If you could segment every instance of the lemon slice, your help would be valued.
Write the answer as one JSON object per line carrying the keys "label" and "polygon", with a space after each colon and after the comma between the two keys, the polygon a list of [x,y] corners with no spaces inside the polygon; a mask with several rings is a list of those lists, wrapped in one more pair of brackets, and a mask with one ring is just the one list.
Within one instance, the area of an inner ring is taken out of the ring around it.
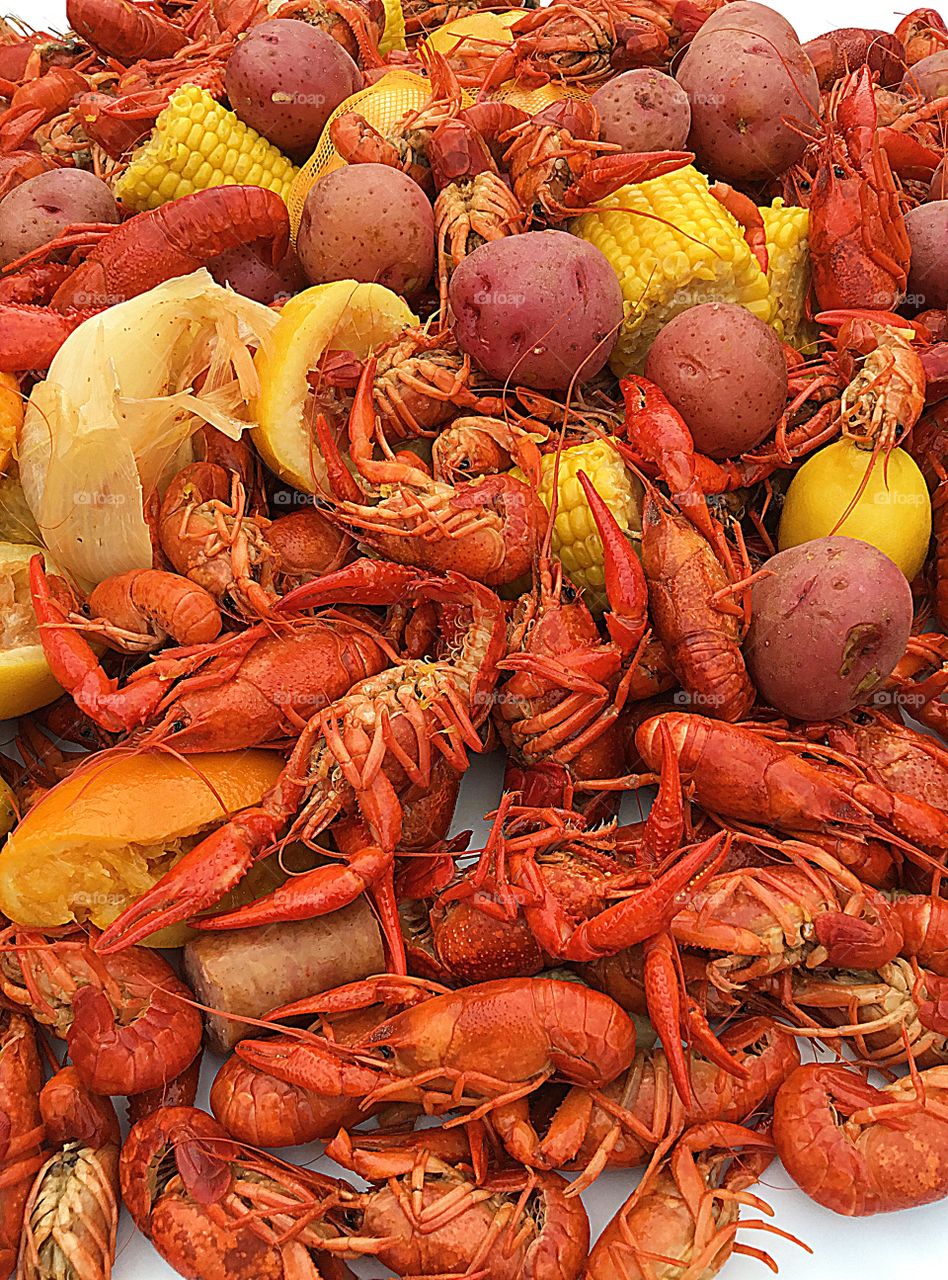
{"label": "lemon slice", "polygon": [[380,285],[346,280],[317,285],[287,302],[266,349],[257,353],[256,364],[261,390],[254,407],[253,440],[267,465],[285,481],[308,493],[325,491],[326,467],[303,416],[308,393],[307,376],[326,350],[348,350],[361,359],[405,328],[417,323],[417,318],[397,294]]}
{"label": "lemon slice", "polygon": [[510,28],[518,20],[530,11],[523,9],[514,9],[504,12],[477,12],[449,21],[431,33],[425,43],[447,58],[471,56],[485,57],[491,54],[491,45],[497,45],[496,54],[502,52],[502,47],[512,43],[514,38]]}
{"label": "lemon slice", "polygon": [[43,652],[29,591],[28,572],[30,557],[43,551],[40,547],[0,542],[0,719],[11,719],[35,710],[55,700],[63,691],[52,675]]}

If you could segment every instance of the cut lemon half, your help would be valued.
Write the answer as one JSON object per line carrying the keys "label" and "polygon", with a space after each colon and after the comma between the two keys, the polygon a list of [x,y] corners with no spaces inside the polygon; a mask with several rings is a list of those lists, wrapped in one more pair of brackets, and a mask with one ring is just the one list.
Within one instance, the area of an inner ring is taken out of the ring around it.
{"label": "cut lemon half", "polygon": [[361,359],[418,320],[402,298],[382,285],[345,280],[316,286],[294,297],[285,306],[270,340],[255,358],[261,392],[254,406],[253,440],[267,465],[284,481],[305,492],[318,493],[326,490],[326,465],[306,421],[305,410],[309,389],[307,377],[327,350],[346,350]]}
{"label": "cut lemon half", "polygon": [[31,602],[28,577],[29,561],[34,554],[46,554],[37,546],[0,542],[0,719],[12,719],[40,708],[55,700],[63,691],[52,675],[41,646],[39,629]]}
{"label": "cut lemon half", "polygon": [[[119,750],[98,754],[50,791],[26,815],[0,851],[0,911],[16,923],[44,929],[78,921],[104,928],[149,888],[204,836],[222,826],[233,812],[257,803],[278,778],[283,762],[278,753],[262,751],[199,754],[183,759],[163,753],[124,753]],[[274,867],[241,883],[238,899],[244,901],[273,886]],[[149,938],[150,945],[178,946],[194,933],[185,926],[175,926]]]}

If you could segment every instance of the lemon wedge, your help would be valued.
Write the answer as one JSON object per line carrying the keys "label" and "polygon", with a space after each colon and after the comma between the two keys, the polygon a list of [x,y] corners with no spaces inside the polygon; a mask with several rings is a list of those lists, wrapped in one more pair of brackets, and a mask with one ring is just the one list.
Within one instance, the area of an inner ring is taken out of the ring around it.
{"label": "lemon wedge", "polygon": [[39,630],[30,598],[28,575],[30,557],[37,553],[46,554],[37,546],[0,542],[0,719],[12,719],[47,705],[61,695],[62,689],[51,673],[40,642]]}
{"label": "lemon wedge", "polygon": [[324,460],[313,440],[304,413],[309,390],[307,376],[327,350],[345,350],[362,359],[405,328],[417,323],[417,318],[399,296],[381,285],[345,280],[315,286],[294,297],[285,306],[270,340],[255,358],[261,389],[252,411],[257,424],[251,435],[266,464],[286,482],[307,493],[325,491],[326,471]]}

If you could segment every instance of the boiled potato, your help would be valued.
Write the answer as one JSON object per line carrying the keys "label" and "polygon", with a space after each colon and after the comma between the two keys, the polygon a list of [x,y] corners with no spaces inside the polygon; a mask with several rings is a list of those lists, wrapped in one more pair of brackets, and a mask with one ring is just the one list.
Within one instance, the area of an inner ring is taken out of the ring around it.
{"label": "boiled potato", "polygon": [[566,390],[576,379],[581,382],[599,373],[610,357],[623,316],[622,295],[618,280],[604,255],[595,247],[566,232],[550,230],[525,233],[482,245],[459,265],[452,276],[449,294],[459,345],[490,376],[541,389]]}
{"label": "boiled potato", "polygon": [[418,295],[431,279],[434,266],[434,222],[432,206],[421,188],[406,175],[393,168],[376,164],[355,164],[332,172],[319,179],[307,195],[296,245],[305,272],[313,285],[343,279],[378,283],[409,298]]}
{"label": "boiled potato", "polygon": [[118,207],[107,184],[90,172],[72,168],[59,168],[32,178],[18,186],[0,201],[0,265],[5,266],[61,235],[69,226],[86,223],[119,223]]}
{"label": "boiled potato", "polygon": [[885,554],[867,543],[847,537],[825,537],[780,552],[765,563],[768,573],[752,587],[752,621],[744,646],[744,658],[762,700],[789,717],[810,721],[835,719],[867,701],[888,676],[905,651],[913,620],[912,592],[903,573]]}
{"label": "boiled potato", "polygon": [[687,140],[691,121],[691,110],[687,95],[681,86],[670,76],[651,68],[637,68],[613,77],[593,94],[591,100],[600,117],[600,138],[606,142],[617,144],[626,152],[642,152],[683,149]]}
{"label": "boiled potato", "polygon": [[[819,88],[814,68],[798,42],[781,43],[756,31],[730,28],[716,30],[692,42],[676,76],[690,98],[692,117],[689,145],[696,153],[700,166],[718,178],[741,183],[775,178],[802,157],[807,141],[790,122],[815,120],[819,113]],[[733,5],[720,12],[727,15]]]}
{"label": "boiled potato", "polygon": [[718,459],[735,456],[755,446],[768,435],[785,408],[788,385],[787,371],[781,344],[772,330],[743,307],[724,303],[706,303],[677,314],[659,333],[646,358],[645,375],[659,386],[688,424],[698,450]]}
{"label": "boiled potato", "polygon": [[276,19],[256,27],[238,43],[226,66],[225,86],[232,108],[241,119],[286,153],[310,153],[316,146],[328,117],[343,100],[362,88],[362,75],[352,58],[332,37],[306,22],[294,19]]}
{"label": "boiled potato", "polygon": [[919,205],[905,214],[905,223],[911,245],[911,263],[907,289],[913,306],[920,310],[947,307],[948,301],[948,199],[938,199]]}

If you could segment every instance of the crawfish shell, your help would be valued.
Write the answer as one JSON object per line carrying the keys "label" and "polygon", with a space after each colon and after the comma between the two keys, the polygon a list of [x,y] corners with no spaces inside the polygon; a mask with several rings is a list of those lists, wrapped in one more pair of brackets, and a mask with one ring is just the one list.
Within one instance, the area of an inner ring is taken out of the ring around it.
{"label": "crawfish shell", "polygon": [[37,1175],[26,1208],[17,1274],[18,1280],[59,1280],[63,1277],[93,1277],[97,1280],[108,1280],[114,1259],[119,1211],[118,1188],[118,1147],[112,1144],[96,1149],[73,1142],[51,1157]]}

